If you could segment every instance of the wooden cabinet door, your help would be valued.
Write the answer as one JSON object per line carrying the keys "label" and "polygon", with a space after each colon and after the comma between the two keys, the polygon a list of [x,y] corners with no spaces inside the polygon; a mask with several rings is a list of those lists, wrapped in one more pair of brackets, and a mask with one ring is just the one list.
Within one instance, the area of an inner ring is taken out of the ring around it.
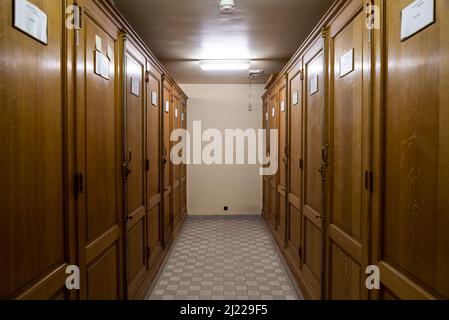
{"label": "wooden cabinet door", "polygon": [[162,152],[163,174],[163,232],[164,244],[170,240],[172,236],[173,223],[172,206],[172,185],[171,170],[170,153],[171,145],[170,141],[172,105],[171,100],[171,86],[165,79],[163,82],[163,139]]}
{"label": "wooden cabinet door", "polygon": [[380,114],[376,113],[375,155],[374,204],[373,252],[374,260],[380,267],[380,277],[382,285],[381,298],[395,297],[401,299],[414,299],[449,298],[449,196],[449,138],[447,126],[449,122],[449,39],[447,32],[449,25],[449,2],[445,0],[435,0],[435,23],[429,26],[405,41],[401,41],[401,11],[414,1],[409,0],[379,1],[385,22],[384,29],[385,34],[383,46],[386,52],[384,64],[385,70],[384,80],[385,97]]}
{"label": "wooden cabinet door", "polygon": [[[276,227],[277,221],[277,202],[277,182],[278,172],[268,177],[269,183],[269,196],[270,214],[268,222],[270,228],[274,231]],[[279,116],[278,117],[277,100],[277,95],[275,92],[270,94],[269,99],[269,106],[270,130],[277,130],[278,128],[277,120]],[[270,146],[270,156],[273,157],[277,151],[275,153],[274,150],[275,146]],[[279,167],[279,157],[277,157],[276,159]]]}
{"label": "wooden cabinet door", "polygon": [[[184,163],[180,165],[181,191],[181,217],[184,218],[187,212],[187,167],[186,163]],[[187,130],[187,102],[185,97],[184,96],[181,100],[181,108],[180,123],[180,127],[185,130]],[[184,154],[182,155],[185,156],[187,151],[183,150]]]}
{"label": "wooden cabinet door", "polygon": [[[123,223],[122,184],[123,146],[120,102],[118,98],[119,80],[117,76],[119,68],[119,29],[110,18],[101,11],[93,1],[80,0],[79,4],[83,10],[83,25],[79,35],[79,45],[76,49],[76,171],[84,177],[84,191],[77,196],[77,215],[79,219],[79,251],[82,270],[80,297],[90,299],[117,299],[122,297],[122,229]],[[101,54],[109,69],[108,75],[94,67]],[[101,47],[97,48],[96,37],[101,38]],[[112,56],[107,52],[112,51]],[[97,73],[103,73],[102,77]]]}
{"label": "wooden cabinet door", "polygon": [[127,164],[129,171],[126,177],[126,185],[127,234],[126,245],[128,298],[132,298],[135,295],[146,274],[147,257],[146,234],[146,183],[145,178],[146,174],[145,163],[146,159],[145,154],[145,93],[144,89],[145,77],[145,57],[127,39],[125,53],[125,62],[126,78],[124,92],[126,101],[125,105],[126,133],[125,152]]}
{"label": "wooden cabinet door", "polygon": [[330,72],[330,95],[328,113],[329,166],[326,176],[327,190],[327,249],[327,263],[328,267],[327,282],[327,299],[364,299],[368,297],[365,285],[365,270],[368,263],[368,213],[370,192],[365,187],[365,171],[369,176],[370,168],[370,109],[370,102],[371,44],[368,39],[369,31],[366,25],[365,3],[361,0],[353,0],[336,16],[329,29],[329,39],[328,43]]}
{"label": "wooden cabinet door", "polygon": [[154,259],[156,259],[161,251],[162,244],[161,219],[162,212],[161,195],[161,132],[162,110],[160,94],[161,90],[161,75],[153,68],[151,64],[147,63],[147,70],[146,85],[147,89],[146,93],[147,97],[146,108],[146,156],[148,163],[146,175],[147,185],[147,207],[148,213],[147,228],[148,236],[147,240],[148,252],[148,264],[150,268],[154,265]]}
{"label": "wooden cabinet door", "polygon": [[298,269],[301,267],[302,244],[301,238],[302,236],[302,209],[301,205],[302,201],[303,151],[302,149],[303,145],[303,116],[302,91],[303,87],[302,70],[302,61],[299,61],[296,66],[289,75],[289,90],[290,94],[289,109],[288,144],[289,148],[288,177],[288,182],[289,188],[288,193],[288,218],[287,241],[287,249]]}
{"label": "wooden cabinet door", "polygon": [[278,116],[279,140],[278,145],[279,165],[278,172],[277,191],[278,199],[278,205],[277,209],[278,215],[276,226],[276,231],[281,242],[285,244],[286,225],[287,213],[286,215],[287,208],[286,204],[287,182],[287,166],[288,162],[287,147],[287,94],[287,82],[286,77],[281,81],[276,89],[278,93],[278,100],[277,102]]}
{"label": "wooden cabinet door", "polygon": [[322,187],[321,178],[319,172],[322,159],[323,134],[324,84],[324,62],[323,41],[320,37],[307,51],[304,57],[305,86],[304,91],[304,137],[303,158],[304,160],[302,209],[303,213],[302,232],[302,238],[303,258],[302,265],[303,273],[306,283],[313,298],[318,299],[321,297],[321,280],[322,276],[321,272],[322,250],[322,221],[323,217],[322,204]]}
{"label": "wooden cabinet door", "polygon": [[75,235],[67,233],[74,228],[69,223],[71,219],[68,214],[68,195],[73,198],[72,178],[67,176],[64,156],[68,146],[62,143],[67,128],[64,121],[67,114],[66,106],[63,102],[65,93],[62,81],[64,72],[63,44],[62,40],[65,36],[63,24],[65,7],[64,1],[36,0],[32,2],[48,15],[48,46],[44,45],[21,32],[13,27],[13,9],[14,1],[0,1],[0,58],[0,86],[1,90],[0,101],[0,204],[0,299],[48,299],[69,297],[65,290],[65,269],[71,260],[69,256],[70,240]]}
{"label": "wooden cabinet door", "polygon": [[[181,214],[181,190],[180,169],[180,165],[172,162],[172,176],[173,196],[172,200],[173,216],[173,226],[176,230],[180,222]],[[171,115],[171,129],[170,133],[180,128],[181,99],[179,92],[177,90],[173,90],[172,98],[173,104],[173,109]],[[174,141],[171,141],[171,149],[179,142]]]}
{"label": "wooden cabinet door", "polygon": [[[266,145],[265,150],[266,156],[269,152],[269,130],[270,126],[269,125],[269,106],[267,98],[266,99],[266,95],[263,100],[263,128],[265,131],[265,143]],[[268,221],[270,215],[269,202],[269,177],[267,176],[263,176],[263,215],[266,221]]]}

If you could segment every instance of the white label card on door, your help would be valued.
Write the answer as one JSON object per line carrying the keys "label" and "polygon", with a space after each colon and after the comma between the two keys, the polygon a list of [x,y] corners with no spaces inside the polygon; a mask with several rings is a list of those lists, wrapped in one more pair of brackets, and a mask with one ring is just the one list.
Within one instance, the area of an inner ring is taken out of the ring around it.
{"label": "white label card on door", "polygon": [[33,38],[46,45],[48,44],[48,16],[41,10],[36,6],[28,1],[24,0],[15,0],[14,5],[14,27],[22,31],[27,34]]}
{"label": "white label card on door", "polygon": [[285,105],[285,101],[281,101],[280,106],[280,108],[281,112],[285,112],[285,108],[286,110]]}
{"label": "white label card on door", "polygon": [[109,63],[110,61],[105,55],[98,51],[95,51],[95,73],[100,76],[108,80],[109,80]]}
{"label": "white label card on door", "polygon": [[131,78],[131,93],[136,96],[138,97],[140,94],[140,79],[135,78]]}
{"label": "white label card on door", "polygon": [[185,118],[184,113],[181,113],[181,121],[184,122]]}
{"label": "white label card on door", "polygon": [[178,110],[179,109],[175,108],[175,118],[178,118]]}
{"label": "white label card on door", "polygon": [[97,35],[94,37],[96,37],[96,41],[95,42],[96,46],[96,50],[100,51],[101,53],[102,51],[102,38]]}
{"label": "white label card on door", "polygon": [[151,94],[151,103],[153,106],[157,106],[157,103],[158,97],[157,93],[153,91]]}
{"label": "white label card on door", "polygon": [[168,113],[169,113],[170,109],[170,102],[168,101],[166,101],[165,106],[165,112]]}
{"label": "white label card on door", "polygon": [[353,71],[354,71],[354,50],[352,47],[352,49],[344,54],[340,57],[340,78],[341,78],[347,75]]}
{"label": "white label card on door", "polygon": [[108,46],[108,57],[111,61],[114,57],[114,52],[113,48],[109,45]]}
{"label": "white label card on door", "polygon": [[300,92],[296,91],[292,94],[292,105],[294,106],[298,104],[299,102],[299,93]]}
{"label": "white label card on door", "polygon": [[269,113],[267,112],[266,111],[265,116],[266,121],[270,120],[269,119]]}
{"label": "white label card on door", "polygon": [[401,41],[404,41],[411,37],[423,29],[435,22],[435,0],[416,0],[404,9],[402,10],[401,15]]}
{"label": "white label card on door", "polygon": [[272,118],[274,118],[276,114],[275,109],[273,106],[272,111]]}
{"label": "white label card on door", "polygon": [[318,86],[319,81],[319,77],[318,75],[314,75],[311,77],[310,84],[310,94],[312,95],[318,92],[319,90],[319,84]]}

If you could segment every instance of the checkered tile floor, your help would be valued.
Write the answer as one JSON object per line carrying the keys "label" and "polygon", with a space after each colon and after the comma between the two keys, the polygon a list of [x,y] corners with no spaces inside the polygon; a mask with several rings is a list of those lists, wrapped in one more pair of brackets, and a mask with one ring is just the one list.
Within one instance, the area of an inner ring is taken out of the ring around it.
{"label": "checkered tile floor", "polygon": [[261,217],[252,216],[226,217],[189,217],[177,242],[149,297],[150,300],[295,300],[299,298],[288,275]]}

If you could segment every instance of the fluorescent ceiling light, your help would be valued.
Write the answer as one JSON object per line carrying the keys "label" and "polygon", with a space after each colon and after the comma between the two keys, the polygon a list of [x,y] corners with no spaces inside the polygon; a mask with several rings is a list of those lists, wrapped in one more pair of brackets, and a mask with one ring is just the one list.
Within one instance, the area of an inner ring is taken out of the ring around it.
{"label": "fluorescent ceiling light", "polygon": [[199,63],[202,70],[211,71],[244,70],[249,70],[251,67],[251,61],[247,60],[203,60],[199,62]]}

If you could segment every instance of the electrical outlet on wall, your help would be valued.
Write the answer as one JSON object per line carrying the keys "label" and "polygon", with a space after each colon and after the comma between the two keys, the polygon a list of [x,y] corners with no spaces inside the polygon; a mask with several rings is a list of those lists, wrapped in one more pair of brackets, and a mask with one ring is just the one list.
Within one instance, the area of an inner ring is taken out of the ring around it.
{"label": "electrical outlet on wall", "polygon": [[225,206],[224,209],[224,211],[229,211],[229,210],[228,206]]}

